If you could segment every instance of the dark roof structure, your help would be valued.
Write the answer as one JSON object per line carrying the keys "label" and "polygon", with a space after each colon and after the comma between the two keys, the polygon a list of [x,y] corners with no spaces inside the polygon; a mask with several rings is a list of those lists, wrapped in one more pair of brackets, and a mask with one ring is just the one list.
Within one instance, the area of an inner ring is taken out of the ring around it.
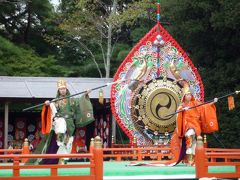
{"label": "dark roof structure", "polygon": [[[0,76],[0,99],[22,99],[20,98],[27,99],[51,99],[56,97],[57,87],[57,82],[59,79],[63,79],[67,81],[67,86],[71,94],[75,94],[84,91],[88,90],[105,85],[112,82],[112,78],[71,78],[63,77],[65,78],[57,77],[20,77],[4,76]],[[102,89],[104,94],[104,98],[110,98],[110,92],[111,86],[107,86]],[[99,91],[97,90],[93,91],[89,94],[90,98],[99,98]]]}

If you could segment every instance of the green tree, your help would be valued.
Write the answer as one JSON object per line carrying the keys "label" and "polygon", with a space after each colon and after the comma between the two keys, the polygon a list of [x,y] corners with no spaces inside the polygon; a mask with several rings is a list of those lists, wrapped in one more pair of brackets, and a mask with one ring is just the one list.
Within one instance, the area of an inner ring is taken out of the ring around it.
{"label": "green tree", "polygon": [[0,36],[0,75],[9,76],[67,76],[69,72],[63,67],[57,64],[56,60],[51,56],[44,58],[40,57],[34,53],[34,51],[30,49],[25,49],[17,46],[12,43],[8,40]]}
{"label": "green tree", "polygon": [[[189,55],[196,67],[197,67],[205,86],[206,101],[227,93],[240,89],[239,83],[240,81],[239,72],[239,65],[240,61],[239,52],[240,44],[239,27],[239,13],[240,2],[236,0],[229,1],[217,0],[206,0],[202,1],[192,0],[184,0],[180,1],[170,0],[162,0],[162,18],[170,23],[170,25],[166,27],[172,36],[181,44],[183,48]],[[209,135],[210,145],[216,147],[224,145],[227,147],[239,147],[240,145],[238,138],[240,134],[236,129],[240,128],[239,120],[239,102],[236,100],[236,110],[228,111],[226,98],[225,100],[220,100],[217,104],[218,115],[220,128],[219,132]]]}
{"label": "green tree", "polygon": [[[116,13],[116,9],[117,1],[115,0],[111,3],[112,2],[93,1],[88,1],[78,0],[74,6],[74,10],[70,9],[64,19],[60,26],[64,30],[65,30],[72,39],[72,41],[76,41],[84,52],[90,57],[94,63],[101,78],[103,75],[101,68],[96,58],[96,54],[100,51],[102,54],[103,65],[106,73],[106,77],[109,77],[110,69],[110,59],[112,51],[112,24],[107,22],[107,17],[112,13]],[[71,3],[69,7],[73,7]],[[63,5],[66,6],[66,3]]]}
{"label": "green tree", "polygon": [[21,1],[1,1],[0,4],[0,34],[5,37],[14,42],[20,44],[26,44],[32,47],[41,55],[46,56],[55,49],[43,39],[44,35],[49,31],[48,25],[49,26],[48,20],[53,14],[53,8],[49,1],[50,0],[33,0],[35,1],[27,0]]}
{"label": "green tree", "polygon": [[[124,44],[122,37],[128,33],[130,25],[131,20],[127,21],[128,20],[123,18],[122,14],[127,8],[136,8],[130,6],[134,1],[130,0],[120,1],[115,0],[111,1],[93,1],[79,0],[74,4],[69,4],[65,1],[63,1],[64,8],[67,9],[67,14],[65,10],[60,10],[65,13],[62,17],[64,19],[60,26],[63,30],[65,30],[70,37],[77,42],[78,42],[82,52],[86,53],[89,60],[90,56],[94,63],[99,73],[99,77],[103,77],[105,72],[105,77],[110,77],[111,71],[117,68],[111,68],[111,62],[115,60],[114,64],[120,64],[116,62],[116,57],[113,58],[113,52],[116,55],[115,47],[118,47],[117,43]],[[138,5],[139,16],[131,15],[132,19],[143,16],[145,17],[148,15],[142,7]],[[126,54],[129,48],[124,52],[126,53],[120,52]],[[124,16],[128,17],[131,13]],[[123,21],[119,21],[119,19],[123,19]],[[144,13],[140,14],[140,11]],[[144,3],[140,4],[143,5]]]}

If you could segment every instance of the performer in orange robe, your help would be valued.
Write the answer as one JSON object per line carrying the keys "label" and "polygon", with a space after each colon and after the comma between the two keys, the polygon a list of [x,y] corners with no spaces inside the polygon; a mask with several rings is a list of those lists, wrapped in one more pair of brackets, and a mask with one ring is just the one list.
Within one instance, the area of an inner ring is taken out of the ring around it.
{"label": "performer in orange robe", "polygon": [[196,141],[196,136],[199,136],[201,133],[200,117],[201,111],[200,107],[195,108],[188,110],[187,109],[190,107],[200,104],[200,102],[195,100],[191,93],[189,92],[185,92],[185,94],[183,97],[182,103],[179,107],[178,110],[187,110],[180,112],[178,115],[176,123],[177,133],[180,138],[181,138],[185,137],[186,141],[186,154],[188,154],[188,163],[191,164],[193,163],[193,157],[195,153]]}
{"label": "performer in orange robe", "polygon": [[[196,100],[195,100],[193,96],[188,89],[188,90],[184,92],[184,96],[183,97],[182,102],[179,107],[178,110],[186,110],[179,113],[177,118],[176,125],[177,134],[180,139],[184,138],[185,140],[186,149],[187,161],[188,164],[192,165],[194,164],[194,160],[197,136],[200,136],[202,132],[203,128],[202,127],[209,121],[209,117],[215,117],[215,121],[217,122],[216,117],[216,109],[214,103],[217,102],[217,98],[214,99],[213,103],[207,104],[205,105],[190,109],[189,108],[200,104],[202,103]],[[207,109],[208,113],[205,113]]]}
{"label": "performer in orange robe", "polygon": [[202,103],[196,100],[195,100],[193,96],[190,91],[189,84],[186,80],[182,79],[182,78],[174,63],[171,63],[170,68],[171,73],[175,78],[178,83],[182,85],[183,97],[182,102],[177,110],[184,110],[186,111],[179,112],[177,116],[176,125],[176,129],[175,129],[173,138],[171,143],[174,148],[180,149],[179,155],[179,159],[176,164],[180,162],[187,153],[188,158],[188,162],[190,165],[194,164],[194,158],[195,153],[196,141],[197,136],[200,136],[202,132],[205,133],[209,133],[213,132],[218,131],[218,123],[216,113],[216,108],[214,104],[219,99],[215,98],[214,99],[213,103],[209,103],[190,109],[188,109]]}

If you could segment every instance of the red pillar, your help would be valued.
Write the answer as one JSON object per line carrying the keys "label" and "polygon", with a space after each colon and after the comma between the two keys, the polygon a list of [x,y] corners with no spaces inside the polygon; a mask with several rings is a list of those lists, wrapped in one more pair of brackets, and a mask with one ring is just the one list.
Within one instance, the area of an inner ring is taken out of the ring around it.
{"label": "red pillar", "polygon": [[94,143],[94,147],[93,151],[94,155],[95,169],[95,180],[103,180],[103,152],[101,139],[98,135],[96,138],[95,136]]}
{"label": "red pillar", "polygon": [[206,175],[208,171],[208,166],[207,168],[205,164],[206,160],[205,155],[205,151],[203,143],[203,140],[201,136],[198,136],[197,139],[197,145],[195,155],[196,155],[195,158],[195,162],[196,178],[206,177],[204,176]]}
{"label": "red pillar", "polygon": [[[27,138],[26,137],[23,144],[22,153],[23,154],[29,154],[30,152],[29,147],[29,143]],[[28,159],[27,158],[23,158],[22,160],[22,164],[23,163],[27,162]]]}
{"label": "red pillar", "polygon": [[[94,138],[91,138],[90,147],[89,148],[89,152],[92,153],[94,152]],[[91,175],[95,175],[95,172],[93,167],[90,168],[90,173]],[[90,163],[93,164],[94,164],[94,155],[92,159],[90,159]]]}

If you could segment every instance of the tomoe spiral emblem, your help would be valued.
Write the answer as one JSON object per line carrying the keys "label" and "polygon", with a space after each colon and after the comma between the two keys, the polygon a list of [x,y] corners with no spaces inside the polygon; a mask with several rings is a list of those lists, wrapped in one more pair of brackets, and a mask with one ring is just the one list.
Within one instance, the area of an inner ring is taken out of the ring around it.
{"label": "tomoe spiral emblem", "polygon": [[[166,117],[166,115],[176,111],[177,109],[177,103],[173,96],[170,94],[166,92],[160,92],[154,97],[153,98],[151,103],[151,108],[153,116],[160,120],[167,120],[171,118],[173,116],[170,116]],[[155,101],[157,101],[158,102],[156,106],[154,102]]]}
{"label": "tomoe spiral emblem", "polygon": [[167,115],[176,111],[181,99],[182,94],[181,93],[181,87],[171,79],[157,79],[149,81],[146,85],[142,86],[144,87],[139,88],[137,92],[135,92],[136,96],[132,101],[133,106],[132,110],[133,118],[135,122],[135,127],[139,129],[143,129],[146,125],[152,131],[157,131],[160,133],[173,132],[175,126],[176,116],[167,116]]}

